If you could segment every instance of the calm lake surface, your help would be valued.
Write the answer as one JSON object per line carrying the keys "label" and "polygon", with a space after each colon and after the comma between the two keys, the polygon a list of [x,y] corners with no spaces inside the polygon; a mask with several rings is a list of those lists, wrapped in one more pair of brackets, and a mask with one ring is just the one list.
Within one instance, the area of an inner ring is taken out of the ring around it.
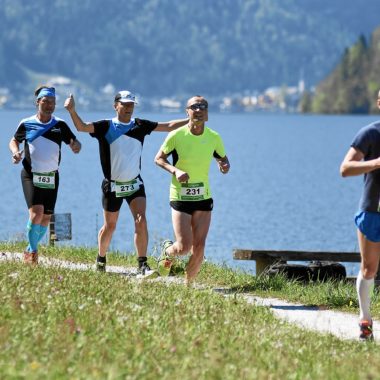
{"label": "calm lake surface", "polygon": [[[206,248],[207,260],[254,271],[254,262],[234,261],[232,255],[233,248],[346,251],[358,250],[353,216],[356,211],[361,191],[362,177],[342,179],[339,174],[339,166],[355,134],[361,127],[379,118],[375,116],[318,116],[267,114],[210,114],[208,126],[221,133],[231,164],[231,172],[224,176],[217,170],[216,162],[211,165],[210,178],[214,202],[213,217]],[[97,140],[84,133],[77,133],[64,109],[58,109],[56,115],[65,119],[76,134],[83,146],[80,155],[74,155],[67,146],[63,145],[60,175],[60,186],[55,213],[72,213],[73,238],[68,245],[96,246],[98,229],[102,226],[102,211],[100,186],[102,179]],[[21,165],[12,165],[8,143],[21,119],[35,113],[33,109],[24,111],[0,110],[1,129],[2,199],[0,206],[1,240],[18,240],[23,238],[28,216],[20,181]],[[148,208],[147,215],[150,238],[149,251],[154,254],[154,248],[163,239],[172,238],[171,216],[168,198],[170,175],[154,165],[153,159],[166,134],[154,131],[145,141],[142,162],[142,175],[146,187]],[[121,210],[118,226],[111,245],[112,249],[127,252],[133,251],[133,224],[129,209],[125,203]],[[184,117],[184,114],[157,114],[140,112],[136,108],[135,116],[151,120],[163,121]],[[114,117],[111,106],[109,112],[95,113],[82,112],[81,116],[87,121]],[[351,264],[347,266],[348,274],[357,274],[357,264]]]}

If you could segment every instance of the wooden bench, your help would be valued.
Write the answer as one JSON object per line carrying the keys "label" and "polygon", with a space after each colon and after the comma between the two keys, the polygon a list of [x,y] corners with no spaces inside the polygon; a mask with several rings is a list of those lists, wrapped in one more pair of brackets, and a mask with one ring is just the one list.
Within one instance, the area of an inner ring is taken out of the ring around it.
{"label": "wooden bench", "polygon": [[273,250],[258,250],[236,249],[233,252],[233,258],[236,260],[252,260],[256,261],[256,275],[259,275],[272,265],[280,261],[321,261],[344,262],[355,262],[359,263],[361,259],[359,252],[338,252],[306,251],[295,251]]}

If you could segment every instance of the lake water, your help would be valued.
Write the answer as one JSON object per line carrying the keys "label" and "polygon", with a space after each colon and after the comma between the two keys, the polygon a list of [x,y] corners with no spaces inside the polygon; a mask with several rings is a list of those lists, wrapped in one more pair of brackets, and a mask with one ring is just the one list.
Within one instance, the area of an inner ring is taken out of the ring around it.
{"label": "lake water", "polygon": [[[361,191],[362,177],[342,179],[339,174],[339,166],[355,134],[359,128],[377,119],[377,116],[319,116],[268,114],[211,114],[208,126],[219,132],[222,136],[231,165],[230,173],[222,176],[214,162],[211,167],[210,178],[214,202],[213,218],[207,242],[206,255],[208,260],[254,271],[254,263],[247,261],[233,261],[232,254],[233,248],[346,251],[358,250],[353,216],[356,211]],[[73,238],[68,245],[96,246],[98,229],[102,226],[102,214],[100,185],[102,179],[97,140],[83,133],[76,133],[83,146],[81,153],[75,156],[64,144],[62,150],[61,177],[56,213],[72,213]],[[8,144],[20,120],[33,114],[34,110],[20,111],[0,110],[1,136],[0,158],[2,163],[2,200],[0,207],[1,239],[19,239],[23,237],[28,216],[20,182],[21,165],[12,165]],[[145,141],[142,162],[142,174],[146,187],[148,208],[147,214],[151,253],[160,240],[173,237],[170,208],[168,202],[170,175],[154,165],[153,159],[166,133],[153,132]],[[112,249],[127,252],[133,251],[133,224],[128,207],[124,204],[121,211],[118,226],[111,245]],[[166,114],[140,113],[137,108],[135,116],[152,120],[163,121],[183,117],[183,114]],[[82,113],[83,120],[90,121],[114,117],[111,108],[109,113]],[[73,126],[67,112],[58,109],[56,115],[65,119]],[[351,264],[347,266],[348,274],[357,274],[357,264]]]}

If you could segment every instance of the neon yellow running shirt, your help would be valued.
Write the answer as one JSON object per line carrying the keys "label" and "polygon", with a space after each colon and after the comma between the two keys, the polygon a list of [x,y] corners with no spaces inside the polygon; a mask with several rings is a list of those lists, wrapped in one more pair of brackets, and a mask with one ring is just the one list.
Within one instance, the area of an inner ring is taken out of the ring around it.
{"label": "neon yellow running shirt", "polygon": [[222,139],[218,133],[207,127],[206,126],[202,135],[195,135],[191,133],[188,125],[187,125],[169,133],[160,149],[167,155],[173,154],[173,165],[177,168],[187,173],[190,177],[188,183],[179,183],[173,174],[170,189],[170,200],[175,201],[198,201],[211,198],[211,194],[208,175],[211,162],[213,158],[222,158],[226,155]]}

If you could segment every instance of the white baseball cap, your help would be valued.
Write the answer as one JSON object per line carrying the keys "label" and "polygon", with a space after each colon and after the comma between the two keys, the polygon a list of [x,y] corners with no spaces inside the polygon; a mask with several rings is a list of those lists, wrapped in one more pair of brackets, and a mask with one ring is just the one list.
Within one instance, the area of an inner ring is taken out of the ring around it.
{"label": "white baseball cap", "polygon": [[135,95],[129,91],[125,90],[121,91],[119,91],[115,96],[115,102],[128,103],[137,103]]}

